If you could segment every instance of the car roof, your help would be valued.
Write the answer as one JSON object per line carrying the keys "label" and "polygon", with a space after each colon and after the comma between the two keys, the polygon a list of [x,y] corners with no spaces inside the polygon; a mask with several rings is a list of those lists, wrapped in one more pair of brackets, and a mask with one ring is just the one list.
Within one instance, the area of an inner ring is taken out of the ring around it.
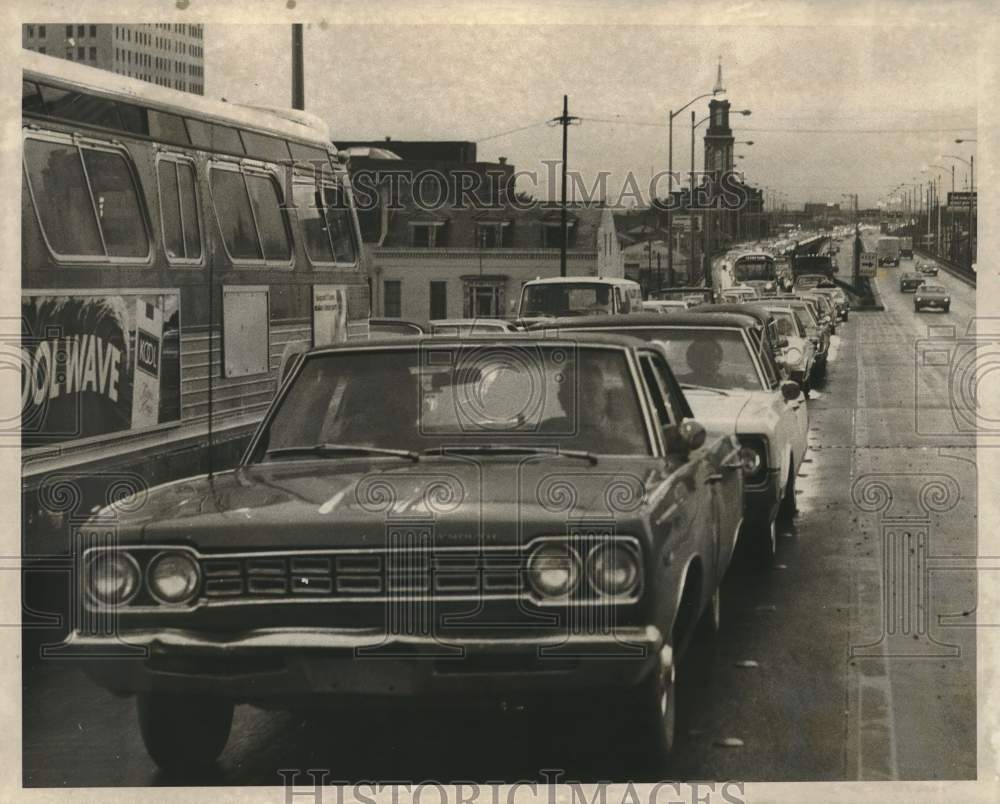
{"label": "car roof", "polygon": [[[394,349],[413,347],[453,348],[457,345],[508,344],[515,346],[533,343],[541,345],[551,345],[569,340],[587,346],[607,346],[621,348],[631,348],[648,347],[647,342],[631,336],[599,332],[575,333],[565,338],[556,338],[536,332],[529,333],[514,332],[510,333],[489,333],[464,337],[459,340],[448,339],[444,340],[430,336],[409,336],[390,338],[359,339],[312,348],[305,351],[305,355],[332,353],[381,348]],[[662,323],[665,317],[657,313],[652,319]],[[605,319],[618,317],[604,316]]]}
{"label": "car roof", "polygon": [[641,328],[685,325],[692,326],[727,326],[744,328],[757,325],[756,317],[743,313],[716,312],[713,308],[718,305],[707,305],[696,307],[684,312],[673,313],[667,316],[656,313],[643,313],[612,315],[587,316],[564,318],[537,325],[537,330],[614,328],[618,329]]}
{"label": "car roof", "polygon": [[761,324],[766,324],[771,316],[767,311],[759,307],[759,300],[743,304],[722,304],[710,305],[720,313],[727,313],[750,316]]}
{"label": "car roof", "polygon": [[555,284],[587,282],[592,283],[603,283],[625,285],[634,285],[638,286],[638,283],[628,279],[623,278],[596,276],[563,276],[559,277],[538,277],[524,283],[525,285],[532,284]]}
{"label": "car roof", "polygon": [[459,325],[463,326],[496,325],[502,327],[510,326],[511,322],[506,319],[494,318],[449,318],[447,319],[433,319],[428,323],[432,326],[448,326]]}

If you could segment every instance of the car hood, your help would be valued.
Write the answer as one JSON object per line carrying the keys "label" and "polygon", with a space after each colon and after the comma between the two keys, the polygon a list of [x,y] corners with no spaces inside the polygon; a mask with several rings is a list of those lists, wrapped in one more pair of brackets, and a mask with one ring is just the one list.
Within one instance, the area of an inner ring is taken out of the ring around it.
{"label": "car hood", "polygon": [[694,414],[694,418],[705,427],[708,432],[720,436],[744,433],[760,433],[767,431],[767,422],[771,416],[770,393],[765,391],[752,391],[730,390],[723,395],[712,391],[693,389],[685,389],[685,394]]}
{"label": "car hood", "polygon": [[160,485],[97,513],[95,524],[114,518],[117,537],[124,542],[181,543],[208,550],[357,547],[385,546],[390,529],[429,526],[436,542],[444,544],[515,543],[538,532],[565,533],[568,519],[614,519],[617,531],[639,534],[644,501],[657,491],[677,465],[672,459],[600,457],[596,466],[577,459],[536,456],[456,458],[452,456],[409,462],[307,459],[255,465]]}

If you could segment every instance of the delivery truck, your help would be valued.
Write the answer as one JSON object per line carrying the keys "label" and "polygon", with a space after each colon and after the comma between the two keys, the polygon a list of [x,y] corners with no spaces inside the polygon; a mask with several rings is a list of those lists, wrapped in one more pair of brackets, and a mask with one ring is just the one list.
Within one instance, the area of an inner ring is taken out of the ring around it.
{"label": "delivery truck", "polygon": [[900,257],[904,259],[913,259],[913,242],[912,237],[899,237],[900,249]]}
{"label": "delivery truck", "polygon": [[900,258],[900,239],[896,237],[881,237],[877,242],[876,250],[878,265],[885,265],[898,266]]}

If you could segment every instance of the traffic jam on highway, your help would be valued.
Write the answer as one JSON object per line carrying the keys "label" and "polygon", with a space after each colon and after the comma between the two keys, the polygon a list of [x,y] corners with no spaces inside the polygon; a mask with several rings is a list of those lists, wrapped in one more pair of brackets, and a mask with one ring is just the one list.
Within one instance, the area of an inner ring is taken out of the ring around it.
{"label": "traffic jam on highway", "polygon": [[[692,111],[692,172],[684,206],[642,209],[546,201],[547,209],[424,209],[356,208],[357,174],[368,159],[389,175],[403,162],[477,166],[474,141],[347,143],[320,114],[216,100],[87,65],[49,55],[26,25],[22,93],[20,424],[22,768],[23,786],[273,785],[318,768],[332,781],[391,780],[656,780],[816,781],[976,778],[976,576],[963,561],[976,554],[974,197],[932,240],[930,195],[924,217],[889,203],[862,210],[807,202],[794,216],[741,179],[725,199],[735,157],[721,65],[708,104],[704,183],[696,184]],[[200,52],[201,26],[106,26],[107,42],[176,40]],[[563,168],[571,118],[563,96]]]}
{"label": "traffic jam on highway", "polygon": [[[679,306],[642,302],[636,282],[588,277],[543,279],[525,284],[516,321],[437,321],[433,332],[415,335],[373,332],[371,340],[308,350],[285,365],[280,387],[237,468],[151,488],[140,506],[118,505],[115,543],[85,553],[84,606],[94,620],[69,637],[74,653],[99,657],[86,668],[93,679],[115,693],[136,694],[139,726],[146,749],[161,769],[178,773],[211,765],[227,745],[236,703],[281,706],[312,699],[349,703],[371,699],[414,705],[443,699],[566,704],[583,694],[598,717],[620,717],[633,744],[636,767],[664,771],[677,738],[678,674],[693,643],[715,639],[727,612],[721,583],[727,572],[766,572],[775,563],[779,534],[796,515],[796,483],[808,458],[809,395],[824,385],[838,329],[846,327],[851,308],[826,237],[814,238],[824,251],[782,261],[770,243],[760,243],[728,253],[714,271],[720,286],[664,290]],[[100,544],[104,516],[100,513],[81,533]],[[123,646],[146,653],[146,660],[115,652]]]}

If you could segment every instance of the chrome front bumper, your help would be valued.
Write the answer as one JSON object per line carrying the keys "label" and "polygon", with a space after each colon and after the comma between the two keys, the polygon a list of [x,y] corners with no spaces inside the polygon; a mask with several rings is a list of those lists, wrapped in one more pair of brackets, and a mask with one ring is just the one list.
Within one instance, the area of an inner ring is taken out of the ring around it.
{"label": "chrome front bumper", "polygon": [[118,636],[72,634],[59,650],[79,661],[96,683],[119,694],[154,691],[221,695],[239,700],[310,697],[482,696],[485,690],[505,696],[544,694],[570,689],[629,687],[641,682],[657,663],[672,662],[672,652],[656,626],[627,626],[600,633],[537,634],[527,631],[502,637],[400,636],[370,629],[257,629],[230,635],[209,634],[177,629],[124,631]]}

